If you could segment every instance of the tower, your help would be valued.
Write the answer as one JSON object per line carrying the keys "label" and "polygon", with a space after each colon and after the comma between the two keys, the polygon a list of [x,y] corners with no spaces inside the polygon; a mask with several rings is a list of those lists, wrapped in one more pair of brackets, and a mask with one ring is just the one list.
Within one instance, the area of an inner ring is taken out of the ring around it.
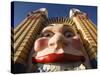
{"label": "tower", "polygon": [[12,53],[12,60],[14,67],[13,65],[14,71],[15,72],[25,72],[28,62],[29,56],[31,52],[31,51],[34,41],[35,40],[37,35],[41,29],[42,28],[44,27],[42,24],[45,20],[46,19],[48,14],[46,13],[48,13],[46,9],[45,8],[41,8],[41,9],[34,11],[28,14],[26,18],[13,30],[12,28],[12,50],[13,48],[11,55]]}
{"label": "tower", "polygon": [[74,9],[74,8],[70,10],[70,15],[69,15],[71,19],[75,22],[77,29],[81,36],[82,41],[86,51],[87,52],[91,62],[93,68],[94,67],[98,64],[95,64],[96,60],[97,62],[97,32],[96,25],[89,19],[88,14],[81,11],[77,9]]}

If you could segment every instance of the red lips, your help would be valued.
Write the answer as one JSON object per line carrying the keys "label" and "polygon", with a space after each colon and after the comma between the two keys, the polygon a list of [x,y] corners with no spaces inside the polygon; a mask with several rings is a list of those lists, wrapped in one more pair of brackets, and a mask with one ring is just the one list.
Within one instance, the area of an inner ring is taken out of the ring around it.
{"label": "red lips", "polygon": [[85,60],[84,56],[78,56],[70,54],[65,54],[67,53],[59,54],[53,53],[51,54],[50,54],[36,58],[33,57],[32,60],[32,62],[41,63],[54,63],[61,62],[59,63],[68,62],[75,62],[80,61],[84,62]]}

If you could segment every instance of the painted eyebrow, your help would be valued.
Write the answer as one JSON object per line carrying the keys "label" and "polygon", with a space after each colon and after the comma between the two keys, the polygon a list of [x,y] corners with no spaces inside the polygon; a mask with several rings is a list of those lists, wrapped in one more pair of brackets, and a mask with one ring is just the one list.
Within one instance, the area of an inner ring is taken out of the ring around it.
{"label": "painted eyebrow", "polygon": [[51,24],[46,27],[51,26],[55,26]]}
{"label": "painted eyebrow", "polygon": [[[63,25],[64,29],[67,30],[65,28],[69,29],[70,27],[72,30],[71,26],[65,25]],[[56,26],[52,24],[51,24],[47,26],[44,28],[49,27]],[[44,31],[44,30],[43,29],[43,31]],[[48,29],[48,31],[49,31],[49,30]]]}
{"label": "painted eyebrow", "polygon": [[70,26],[66,25],[62,26],[65,28],[65,26],[68,30],[69,28],[73,30],[74,29]]}
{"label": "painted eyebrow", "polygon": [[[67,25],[64,25],[64,32],[69,31],[73,33],[75,36],[75,33],[72,27]],[[68,29],[65,28],[66,26],[67,28]]]}
{"label": "painted eyebrow", "polygon": [[70,27],[71,29],[71,26],[65,25],[62,26],[65,27]]}
{"label": "painted eyebrow", "polygon": [[[45,29],[43,29],[41,33],[48,31],[51,31],[49,29],[43,30]],[[53,25],[49,25],[44,28],[53,26],[55,25]]]}

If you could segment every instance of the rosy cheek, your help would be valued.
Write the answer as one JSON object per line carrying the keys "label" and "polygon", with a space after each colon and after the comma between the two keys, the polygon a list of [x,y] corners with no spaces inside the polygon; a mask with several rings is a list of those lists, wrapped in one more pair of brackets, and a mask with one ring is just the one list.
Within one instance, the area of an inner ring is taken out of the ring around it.
{"label": "rosy cheek", "polygon": [[73,37],[72,41],[72,45],[75,49],[79,49],[79,51],[82,47],[82,44],[79,37]]}
{"label": "rosy cheek", "polygon": [[46,38],[40,38],[36,40],[34,46],[34,50],[37,51],[38,51],[42,50],[48,46],[48,39]]}

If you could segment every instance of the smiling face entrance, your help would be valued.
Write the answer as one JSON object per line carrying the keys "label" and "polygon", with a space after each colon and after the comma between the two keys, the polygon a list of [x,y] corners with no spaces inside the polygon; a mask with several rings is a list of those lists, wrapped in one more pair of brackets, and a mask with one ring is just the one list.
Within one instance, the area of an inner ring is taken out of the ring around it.
{"label": "smiling face entrance", "polygon": [[74,31],[72,27],[67,25],[61,24],[50,24],[50,25],[44,28],[41,33],[39,38],[35,41],[34,48],[35,52],[36,50],[36,55],[34,59],[33,60],[33,61],[41,63],[54,63],[58,62],[56,63],[61,62],[74,62],[81,61],[85,61],[85,59],[81,50],[82,50],[82,44],[79,37]]}

